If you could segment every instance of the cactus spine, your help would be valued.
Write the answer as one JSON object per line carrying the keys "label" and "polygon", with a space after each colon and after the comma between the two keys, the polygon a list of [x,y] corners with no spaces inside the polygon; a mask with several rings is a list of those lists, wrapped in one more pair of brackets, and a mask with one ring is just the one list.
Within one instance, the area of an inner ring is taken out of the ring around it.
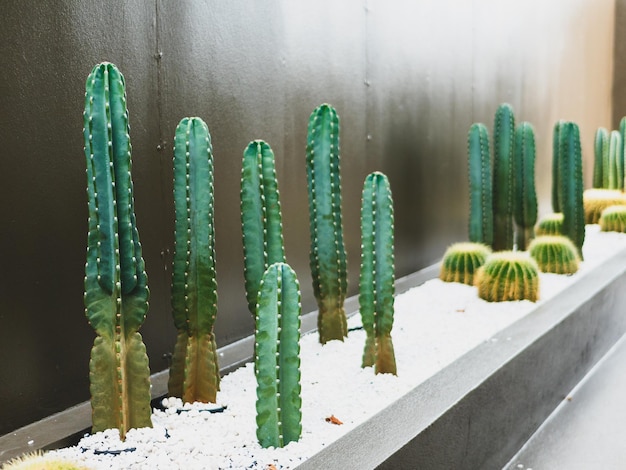
{"label": "cactus spine", "polygon": [[582,250],[585,234],[585,221],[583,199],[582,159],[578,124],[571,122],[564,122],[560,132],[560,139],[559,182],[560,186],[559,201],[563,215],[563,235],[568,236],[577,248],[579,256],[583,259]]}
{"label": "cactus spine", "polygon": [[241,213],[244,253],[244,271],[246,295],[250,312],[255,315],[259,284],[266,269],[272,264],[278,262],[285,262],[282,222],[278,185],[276,175],[273,151],[267,143],[261,140],[257,140],[250,143],[244,151],[242,167],[241,188]]}
{"label": "cactus spine", "polygon": [[474,123],[470,128],[468,135],[469,184],[470,190],[470,208],[469,239],[473,242],[486,244],[491,246],[493,242],[493,209],[491,163],[488,132],[486,126],[480,123]]}
{"label": "cactus spine", "polygon": [[500,105],[495,115],[494,130],[494,151],[493,194],[494,238],[493,247],[496,251],[513,249],[513,196],[514,174],[514,149],[515,121],[512,107],[505,103]]}
{"label": "cactus spine", "polygon": [[320,341],[322,345],[331,340],[342,340],[347,334],[347,321],[343,305],[347,291],[347,271],[341,211],[341,190],[339,152],[339,118],[334,108],[327,104],[323,104],[312,112],[309,121],[307,143],[307,171],[311,244],[310,261],[314,294],[319,308],[318,325]]}
{"label": "cactus spine", "polygon": [[115,65],[105,62],[95,66],[86,82],[84,121],[84,145],[87,167],[87,184],[89,219],[89,227],[85,285],[86,316],[97,334],[91,351],[90,374],[93,433],[110,428],[118,428],[122,439],[130,428],[151,426],[149,367],[144,343],[138,331],[147,314],[149,293],[134,212],[133,189],[131,177],[131,150],[124,78]]}
{"label": "cactus spine", "polygon": [[261,279],[256,312],[255,370],[257,382],[257,396],[256,407],[257,437],[262,447],[282,447],[290,442],[299,440],[301,434],[300,357],[299,359],[300,317],[301,310],[299,285],[295,273],[286,263],[275,263],[268,268]]}
{"label": "cactus spine", "polygon": [[553,149],[552,172],[552,191],[551,195],[553,211],[555,213],[560,213],[561,211],[559,196],[560,192],[560,154],[561,150],[560,141],[560,137],[561,131],[564,121],[561,120],[554,124],[553,133]]}
{"label": "cactus spine", "polygon": [[598,128],[595,135],[594,144],[594,161],[593,184],[593,188],[609,188],[609,183],[608,179],[609,175],[609,141],[607,128]]}
{"label": "cactus spine", "polygon": [[516,225],[518,226],[519,230],[517,234],[517,248],[524,251],[534,235],[533,227],[537,221],[537,200],[535,188],[535,140],[533,127],[528,122],[522,122],[515,131],[515,209],[514,213]]}
{"label": "cactus spine", "polygon": [[172,303],[174,323],[178,332],[168,385],[170,395],[182,398],[184,402],[215,402],[220,380],[215,338],[213,330],[217,311],[217,286],[215,268],[214,200],[213,187],[214,178],[212,149],[209,131],[204,121],[198,117],[182,118],[176,129],[174,140],[174,160],[175,246],[172,273]]}
{"label": "cactus spine", "polygon": [[611,131],[609,138],[609,182],[608,189],[623,190],[624,184],[624,167],[622,143],[619,131]]}
{"label": "cactus spine", "polygon": [[362,249],[360,273],[359,296],[360,311],[364,329],[366,333],[366,343],[363,358],[362,367],[375,366],[375,373],[397,373],[391,334],[394,310],[394,238],[393,201],[388,178],[380,172],[374,172],[366,177],[362,194],[361,223],[361,243]]}

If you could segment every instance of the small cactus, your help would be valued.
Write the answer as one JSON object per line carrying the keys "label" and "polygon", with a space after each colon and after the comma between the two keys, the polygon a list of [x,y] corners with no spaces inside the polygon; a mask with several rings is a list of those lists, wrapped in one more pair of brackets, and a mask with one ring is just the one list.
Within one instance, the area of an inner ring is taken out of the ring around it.
{"label": "small cactus", "polygon": [[495,116],[493,141],[494,145],[493,193],[494,240],[493,245],[493,250],[509,250],[513,248],[513,196],[514,174],[514,155],[515,121],[513,110],[509,104],[504,103],[499,106]]}
{"label": "small cactus", "polygon": [[609,135],[607,129],[601,127],[597,129],[594,141],[594,159],[593,182],[593,188],[608,188],[609,162]]}
{"label": "small cactus", "polygon": [[491,162],[488,131],[485,125],[480,123],[474,123],[471,127],[468,134],[468,153],[469,173],[470,205],[469,238],[471,242],[482,243],[491,246],[493,242],[493,208]]}
{"label": "small cactus", "polygon": [[214,332],[214,325],[217,313],[217,286],[215,266],[214,200],[213,187],[214,180],[212,146],[208,128],[204,121],[198,117],[182,118],[176,129],[174,140],[174,160],[175,246],[173,262],[171,295],[174,323],[178,333],[171,366],[168,387],[170,395],[181,398],[186,402],[215,402],[220,380],[217,350]]}
{"label": "small cactus", "polygon": [[114,427],[118,429],[122,440],[129,429],[152,426],[151,422],[149,365],[145,346],[138,330],[146,317],[149,293],[145,268],[134,211],[133,186],[131,178],[131,149],[124,77],[114,64],[104,62],[94,67],[86,82],[84,121],[84,148],[87,166],[87,183],[89,226],[84,299],[88,321],[97,333],[89,362],[93,433]]}
{"label": "small cactus", "polygon": [[458,282],[470,285],[474,285],[474,277],[479,268],[484,264],[487,258],[491,253],[491,248],[484,244],[469,242],[462,242],[451,245],[446,251],[443,258],[439,276],[442,281],[449,282]]}
{"label": "small cactus", "polygon": [[307,174],[311,241],[310,262],[314,293],[318,306],[318,327],[320,342],[324,344],[331,340],[343,340],[347,335],[347,319],[344,309],[344,303],[347,292],[347,268],[341,210],[341,189],[339,151],[339,118],[334,108],[327,104],[323,104],[312,112],[309,121],[307,143]]}
{"label": "small cactus", "polygon": [[531,242],[528,250],[530,255],[536,262],[539,268],[543,272],[562,274],[573,274],[578,270],[580,260],[575,247],[569,238],[558,235],[547,235],[538,237]]}
{"label": "small cactus", "polygon": [[622,192],[618,190],[602,189],[594,189],[585,190],[583,194],[583,204],[586,224],[597,224],[603,211],[608,207],[616,205],[626,205],[626,198]]}
{"label": "small cactus", "polygon": [[537,226],[535,231],[537,236],[552,235],[562,235],[563,217],[563,213],[552,213],[543,217],[539,222]]}
{"label": "small cactus", "polygon": [[257,396],[256,407],[257,437],[262,447],[282,447],[293,441],[298,441],[302,432],[301,419],[301,401],[299,342],[300,336],[300,318],[301,310],[299,285],[295,273],[286,263],[275,263],[268,268],[261,279],[256,313],[255,356],[255,373],[257,381]]}
{"label": "small cactus", "polygon": [[478,296],[486,301],[493,302],[520,300],[529,300],[534,302],[538,299],[539,289],[538,267],[535,261],[519,252],[504,251],[491,254],[484,265],[480,268],[475,282],[478,289]]}
{"label": "small cactus", "polygon": [[386,176],[378,171],[366,176],[362,194],[361,223],[361,243],[362,249],[359,290],[359,299],[360,311],[364,329],[367,337],[363,358],[362,367],[375,366],[375,374],[384,373],[397,374],[391,331],[393,325],[394,303],[394,241],[393,202],[389,182]]}
{"label": "small cactus", "polygon": [[277,262],[285,262],[285,254],[283,237],[281,208],[275,168],[274,154],[270,146],[262,140],[255,140],[248,145],[243,154],[240,201],[244,254],[244,267],[245,287],[249,310],[254,316],[256,307],[259,284],[264,273],[269,266]]}
{"label": "small cactus", "polygon": [[4,463],[0,468],[3,470],[88,470],[89,468],[66,459],[56,457],[48,453],[34,452],[10,460]]}
{"label": "small cactus", "polygon": [[517,127],[515,134],[515,160],[514,164],[515,174],[514,187],[515,191],[514,204],[514,217],[517,228],[517,248],[524,251],[534,235],[534,226],[537,221],[537,199],[535,187],[535,141],[534,130],[531,124],[524,122]]}
{"label": "small cactus", "polygon": [[626,206],[622,205],[617,205],[608,207],[603,211],[599,221],[600,227],[602,231],[626,232]]}
{"label": "small cactus", "polygon": [[583,258],[582,249],[585,236],[585,220],[583,198],[582,159],[579,130],[578,125],[572,122],[563,122],[560,133],[559,190],[559,203],[564,217],[563,222],[563,235],[568,236],[574,243],[578,250],[579,257]]}

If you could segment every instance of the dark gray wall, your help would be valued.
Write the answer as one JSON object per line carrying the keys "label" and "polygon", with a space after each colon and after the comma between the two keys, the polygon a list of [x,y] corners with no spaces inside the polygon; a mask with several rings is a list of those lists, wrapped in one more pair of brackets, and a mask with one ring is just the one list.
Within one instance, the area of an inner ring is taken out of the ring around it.
{"label": "dark gray wall", "polygon": [[245,304],[239,207],[239,182],[242,151],[250,139],[265,138],[275,150],[282,199],[287,257],[302,281],[304,311],[314,310],[308,267],[308,225],[304,154],[308,114],[321,102],[331,102],[340,113],[345,232],[349,257],[350,293],[356,292],[359,261],[359,212],[361,185],[367,173],[378,169],[388,173],[395,196],[397,277],[436,262],[450,242],[466,239],[467,213],[466,132],[473,121],[485,121],[490,127],[497,104],[506,100],[514,106],[518,120],[530,120],[537,130],[537,185],[542,213],[549,212],[551,128],[559,117],[577,121],[581,127],[587,182],[590,178],[591,139],[597,125],[610,126],[613,56],[614,1],[581,0],[533,1],[492,0],[384,1],[349,0],[234,2],[190,0],[129,2],[68,0],[44,3],[34,0],[3,0],[0,6],[0,221],[0,435],[88,398],[88,358],[94,335],[85,318],[82,300],[87,224],[82,127],[84,80],[94,64],[104,60],[115,62],[126,76],[132,140],[136,211],[151,290],[151,306],[143,331],[153,373],[168,367],[164,355],[173,348],[174,335],[169,306],[169,273],[173,244],[171,141],[176,123],[184,116],[199,115],[208,123],[214,144],[219,311],[216,329],[219,347],[252,333],[252,320]]}

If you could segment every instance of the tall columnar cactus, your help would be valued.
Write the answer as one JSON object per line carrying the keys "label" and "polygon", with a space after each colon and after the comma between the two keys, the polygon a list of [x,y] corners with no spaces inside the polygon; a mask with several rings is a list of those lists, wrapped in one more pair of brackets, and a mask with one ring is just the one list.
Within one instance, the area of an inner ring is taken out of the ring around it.
{"label": "tall columnar cactus", "polygon": [[300,316],[301,310],[299,285],[295,273],[286,263],[275,263],[268,268],[261,279],[256,312],[255,369],[257,383],[256,419],[257,425],[257,437],[262,447],[282,447],[290,442],[299,440],[302,431],[301,420],[301,400],[299,344],[300,332]]}
{"label": "tall columnar cactus", "polygon": [[366,338],[362,367],[375,366],[375,373],[397,373],[391,334],[394,310],[394,236],[393,201],[388,178],[380,172],[374,172],[366,177],[362,194],[361,223],[361,244],[362,248],[360,274],[359,297],[360,311]]}
{"label": "tall columnar cactus", "polygon": [[527,245],[534,236],[534,226],[537,221],[537,200],[535,188],[535,140],[533,126],[526,122],[522,122],[517,128],[515,134],[515,183],[514,216],[516,224],[518,228],[517,237],[517,243],[518,249],[525,250]]}
{"label": "tall columnar cactus", "polygon": [[341,211],[341,189],[339,151],[339,118],[334,108],[327,104],[323,104],[312,112],[309,121],[307,143],[307,170],[311,243],[310,260],[314,294],[319,308],[318,325],[319,337],[322,344],[335,339],[342,340],[347,334],[347,321],[344,309],[344,302],[347,291],[347,271]]}
{"label": "tall columnar cactus", "polygon": [[131,150],[124,78],[114,64],[102,63],[95,66],[86,82],[84,121],[84,145],[87,167],[87,182],[89,226],[84,298],[87,318],[97,334],[91,351],[90,368],[90,384],[93,427],[94,432],[118,427],[122,439],[130,428],[151,426],[149,367],[145,346],[138,331],[147,314],[149,293],[134,212],[133,187],[131,176]]}
{"label": "tall columnar cactus", "polygon": [[261,140],[257,140],[250,143],[244,151],[243,158],[241,184],[241,214],[244,252],[244,271],[246,295],[250,312],[255,315],[259,284],[266,269],[272,264],[278,262],[285,262],[281,209],[275,167],[273,151],[267,143]]}
{"label": "tall columnar cactus", "polygon": [[493,242],[493,208],[491,162],[488,131],[485,125],[481,123],[474,123],[470,128],[468,135],[468,153],[469,171],[470,205],[469,238],[471,242],[482,243],[491,246]]}
{"label": "tall columnar cactus", "polygon": [[582,260],[582,250],[585,234],[585,222],[583,198],[582,157],[578,124],[571,122],[566,122],[562,125],[560,136],[559,185],[560,183],[559,202],[564,217],[563,222],[563,234],[571,239],[578,250],[579,255]]}
{"label": "tall columnar cactus", "polygon": [[594,142],[594,160],[593,183],[593,188],[608,188],[609,186],[609,136],[607,129],[599,127],[596,132]]}
{"label": "tall columnar cactus", "polygon": [[559,196],[560,192],[560,166],[559,168],[561,147],[560,146],[560,136],[562,127],[564,123],[563,119],[555,123],[553,130],[553,148],[552,171],[552,185],[551,200],[554,213],[560,213],[561,211]]}
{"label": "tall columnar cactus", "polygon": [[494,130],[494,149],[493,194],[494,238],[493,247],[495,251],[513,249],[513,196],[514,174],[514,153],[515,121],[512,107],[505,103],[500,105],[495,115]]}
{"label": "tall columnar cactus", "polygon": [[178,332],[168,385],[170,395],[182,398],[186,402],[215,402],[220,380],[215,337],[213,329],[217,311],[217,286],[215,268],[214,200],[213,187],[214,175],[211,141],[208,128],[204,121],[198,117],[182,118],[176,129],[174,140],[174,160],[175,246],[172,273],[172,303],[174,323]]}
{"label": "tall columnar cactus", "polygon": [[609,138],[609,144],[608,148],[609,158],[609,165],[608,169],[609,173],[608,189],[624,190],[624,166],[622,142],[619,131],[611,131]]}

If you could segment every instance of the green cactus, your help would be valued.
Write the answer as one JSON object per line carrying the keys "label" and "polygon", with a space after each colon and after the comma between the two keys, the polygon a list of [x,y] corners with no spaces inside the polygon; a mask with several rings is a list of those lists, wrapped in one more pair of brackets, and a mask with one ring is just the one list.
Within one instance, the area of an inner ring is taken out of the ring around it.
{"label": "green cactus", "polygon": [[469,171],[470,205],[469,237],[470,241],[492,245],[493,241],[493,209],[491,163],[488,132],[486,126],[480,123],[474,123],[470,128],[468,135],[468,155]]}
{"label": "green cactus", "polygon": [[622,205],[617,205],[608,207],[603,211],[599,221],[600,227],[602,231],[626,232],[626,206]]}
{"label": "green cactus", "polygon": [[84,466],[64,458],[59,458],[49,453],[36,452],[30,453],[12,459],[4,463],[0,468],[3,470],[89,470],[89,467]]}
{"label": "green cactus", "polygon": [[365,180],[362,195],[361,220],[361,245],[362,249],[360,273],[359,296],[360,312],[364,329],[366,333],[366,343],[361,367],[375,366],[375,374],[384,373],[397,374],[391,332],[393,324],[395,286],[394,281],[394,237],[393,200],[388,178],[380,172],[375,172],[368,175]]}
{"label": "green cactus", "polygon": [[149,293],[134,212],[133,189],[131,177],[131,150],[124,78],[115,65],[105,62],[95,66],[86,82],[84,121],[84,145],[87,167],[87,184],[89,219],[89,227],[85,285],[86,316],[97,334],[91,351],[90,374],[93,433],[110,428],[118,428],[122,439],[130,428],[151,426],[149,366],[145,346],[138,331],[147,314]]}
{"label": "green cactus", "polygon": [[563,213],[553,213],[545,216],[540,220],[536,228],[536,236],[551,235],[562,235]]}
{"label": "green cactus", "polygon": [[624,190],[624,166],[622,140],[619,131],[611,131],[609,138],[608,152],[609,154],[609,168],[608,166],[609,174],[608,189]]}
{"label": "green cactus", "polygon": [[603,211],[608,207],[616,205],[626,205],[626,198],[622,192],[618,190],[604,189],[596,189],[594,188],[583,191],[583,205],[586,224],[597,224]]}
{"label": "green cactus", "polygon": [[585,222],[583,198],[582,158],[578,125],[572,122],[564,122],[560,134],[560,144],[559,181],[560,185],[559,202],[564,216],[563,225],[563,235],[568,236],[574,243],[578,250],[579,257],[583,258],[582,251],[585,234]]}
{"label": "green cactus", "polygon": [[528,250],[530,255],[536,262],[539,268],[543,272],[562,274],[573,274],[578,270],[580,261],[576,248],[570,239],[566,237],[558,235],[549,235],[545,236],[539,236],[530,243]]}
{"label": "green cactus", "polygon": [[475,280],[479,297],[487,301],[494,302],[518,300],[529,300],[534,302],[538,299],[539,289],[538,267],[535,261],[525,256],[520,252],[504,251],[495,253],[489,256],[485,263],[479,270]]}
{"label": "green cactus", "polygon": [[184,402],[215,402],[220,380],[218,360],[214,331],[214,325],[217,312],[217,287],[215,267],[214,199],[213,188],[214,174],[211,140],[208,128],[204,121],[197,117],[181,119],[176,129],[174,140],[174,160],[175,247],[172,271],[172,303],[174,323],[178,333],[171,366],[168,387],[170,395],[182,398]]}
{"label": "green cactus", "polygon": [[[623,117],[620,122],[619,128],[619,132],[621,143],[619,150],[619,160],[622,164],[622,168],[624,168],[625,157],[626,135],[626,117]],[[623,177],[626,176],[623,173],[621,181],[623,185],[624,181]],[[624,190],[623,186],[620,189]]]}
{"label": "green cactus", "polygon": [[261,140],[257,140],[250,143],[244,151],[242,167],[241,188],[241,213],[244,255],[244,271],[246,295],[250,312],[255,316],[259,284],[266,269],[272,264],[278,262],[285,262],[285,258],[280,201],[276,175],[273,151],[267,143]]}
{"label": "green cactus", "polygon": [[320,342],[324,344],[331,340],[342,340],[347,334],[347,320],[344,309],[344,302],[347,291],[347,270],[341,211],[341,190],[339,152],[339,118],[334,108],[327,104],[323,104],[312,112],[309,121],[307,143],[307,171],[311,243],[310,262],[314,294],[319,308],[318,325]]}
{"label": "green cactus", "polygon": [[485,262],[487,258],[491,253],[491,248],[484,244],[471,242],[462,242],[451,245],[446,251],[443,258],[439,278],[445,282],[456,282],[473,285],[475,275],[478,270]]}
{"label": "green cactus", "polygon": [[560,154],[561,150],[560,143],[560,136],[563,125],[565,121],[561,120],[554,124],[553,133],[553,149],[552,172],[552,190],[551,194],[553,213],[560,213],[561,209],[559,197],[560,191]]}
{"label": "green cactus", "polygon": [[522,122],[515,131],[515,161],[514,165],[515,171],[515,179],[514,218],[518,228],[517,237],[517,248],[524,251],[534,235],[534,226],[537,221],[537,198],[535,188],[535,140],[533,127],[528,122]]}
{"label": "green cactus", "polygon": [[604,128],[598,128],[595,135],[594,144],[594,160],[593,183],[593,188],[608,188],[609,148],[608,130]]}
{"label": "green cactus", "polygon": [[261,279],[256,311],[255,360],[255,373],[257,381],[257,396],[256,407],[257,437],[262,447],[282,447],[293,441],[299,440],[302,431],[301,420],[301,399],[299,346],[301,305],[299,285],[295,273],[286,263],[275,263],[268,268]]}
{"label": "green cactus", "polygon": [[514,153],[515,121],[512,107],[505,103],[500,105],[495,115],[494,132],[493,204],[494,230],[494,236],[493,249],[499,251],[513,249],[513,196],[514,174]]}

